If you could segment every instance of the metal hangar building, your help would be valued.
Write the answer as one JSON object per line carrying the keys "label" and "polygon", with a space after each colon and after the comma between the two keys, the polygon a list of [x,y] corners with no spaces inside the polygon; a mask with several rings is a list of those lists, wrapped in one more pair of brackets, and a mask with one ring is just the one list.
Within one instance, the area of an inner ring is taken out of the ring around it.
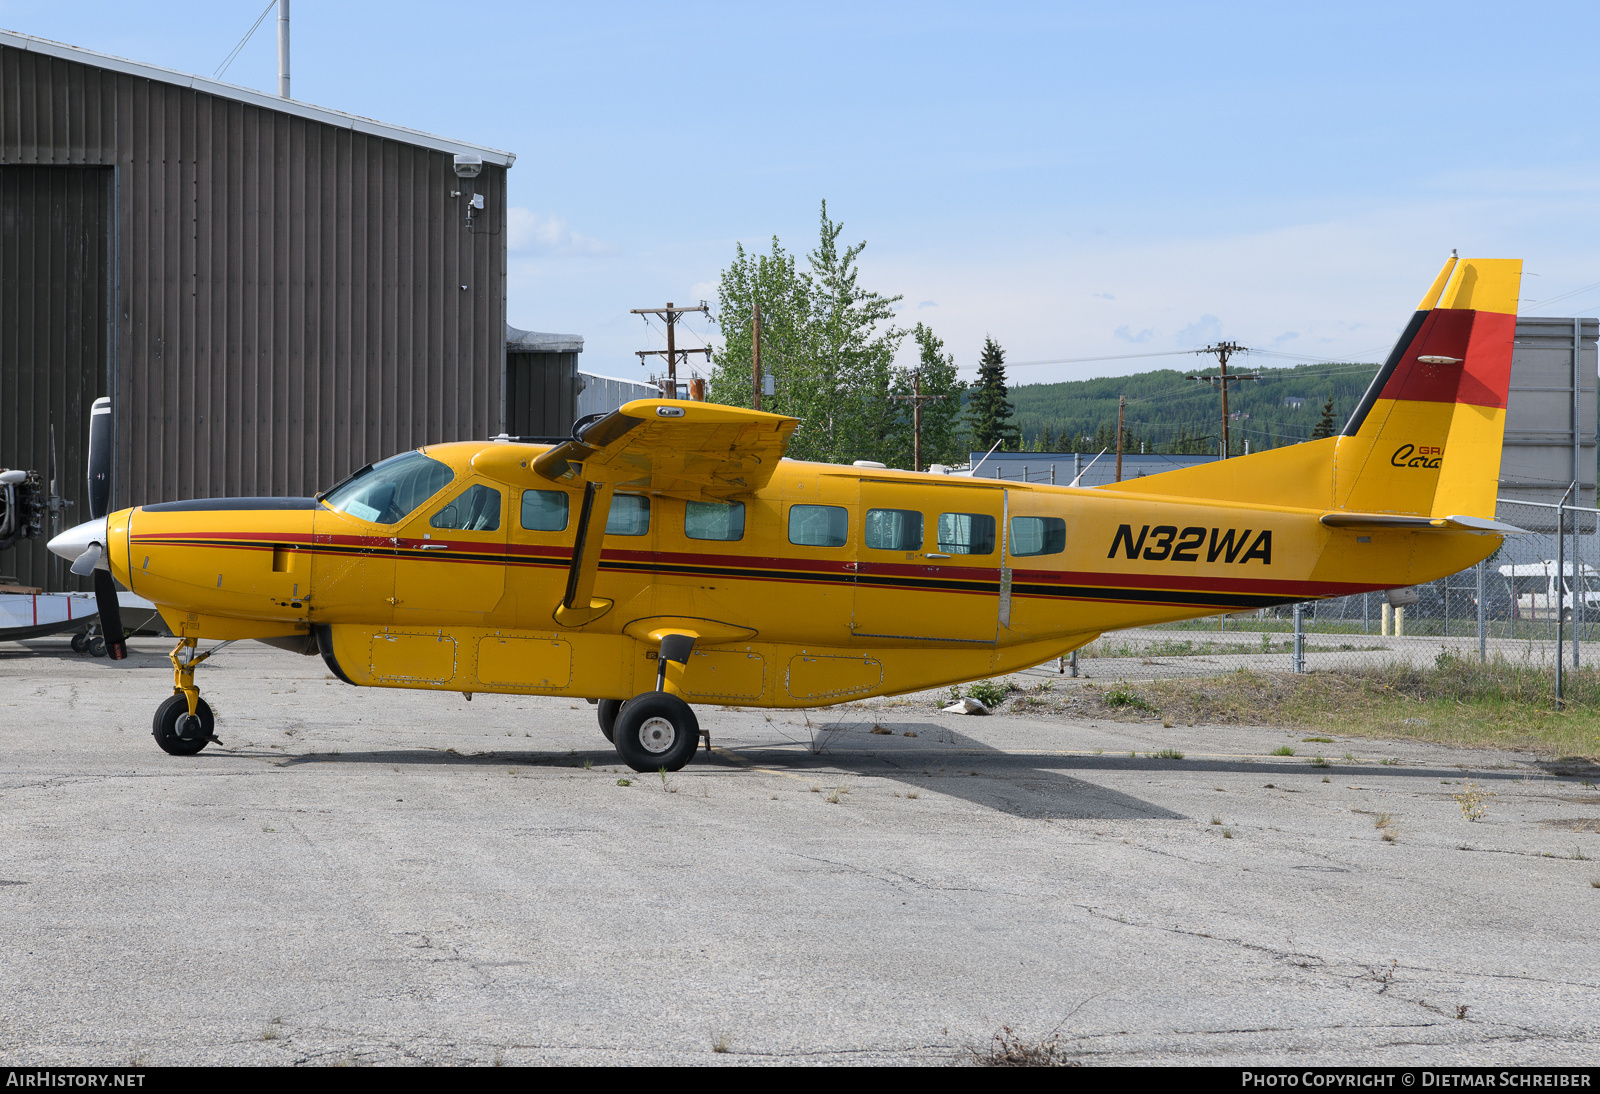
{"label": "metal hangar building", "polygon": [[[0,466],[52,473],[66,507],[60,526],[86,519],[84,453],[89,405],[100,395],[112,397],[115,434],[114,507],[190,497],[311,494],[375,459],[428,442],[490,437],[505,427],[506,176],[513,154],[19,34],[0,31]],[[51,571],[42,540],[24,541],[3,569],[29,584],[65,588],[71,575]]]}

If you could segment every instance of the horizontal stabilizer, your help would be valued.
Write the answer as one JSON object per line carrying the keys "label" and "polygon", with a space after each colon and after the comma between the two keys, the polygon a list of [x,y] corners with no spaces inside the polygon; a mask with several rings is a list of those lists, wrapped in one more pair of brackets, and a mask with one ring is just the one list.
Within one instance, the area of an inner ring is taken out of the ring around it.
{"label": "horizontal stabilizer", "polygon": [[1338,512],[1325,513],[1320,519],[1321,524],[1333,528],[1382,531],[1409,530],[1463,531],[1481,534],[1513,535],[1529,533],[1516,526],[1484,518],[1462,515],[1434,517],[1365,513]]}

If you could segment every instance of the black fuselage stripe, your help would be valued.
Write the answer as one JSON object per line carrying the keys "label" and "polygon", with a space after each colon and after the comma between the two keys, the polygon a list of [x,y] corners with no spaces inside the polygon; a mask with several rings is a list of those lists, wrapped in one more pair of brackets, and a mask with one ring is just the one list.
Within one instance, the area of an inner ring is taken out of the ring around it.
{"label": "black fuselage stripe", "polygon": [[[722,567],[612,560],[599,563],[602,570],[614,573],[668,574],[678,576],[718,577],[730,580],[759,580],[819,583],[891,590],[914,590],[999,595],[1000,582],[933,577],[909,577],[754,568]],[[1012,585],[1012,595],[1047,600],[1125,602],[1225,607],[1239,609],[1268,607],[1306,599],[1306,595],[1238,593],[1205,590],[1193,591],[1131,588],[1127,587],[1020,583]],[[438,553],[320,543],[306,548],[315,552],[345,555],[384,555],[408,561],[493,563],[561,569],[570,566],[570,560],[559,556],[532,557],[494,554]],[[261,549],[273,543],[186,539],[168,542],[141,540],[146,545],[210,546]]]}

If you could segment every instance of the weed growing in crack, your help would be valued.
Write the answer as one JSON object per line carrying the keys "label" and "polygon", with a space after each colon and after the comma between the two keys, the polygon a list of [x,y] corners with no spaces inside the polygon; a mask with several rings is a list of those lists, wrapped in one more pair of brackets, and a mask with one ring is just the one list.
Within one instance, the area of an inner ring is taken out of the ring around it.
{"label": "weed growing in crack", "polygon": [[591,759],[585,759],[583,762],[583,769],[588,770],[592,769],[593,763]]}
{"label": "weed growing in crack", "polygon": [[1211,825],[1219,826],[1224,823],[1221,817],[1217,815],[1212,815],[1210,822]]}
{"label": "weed growing in crack", "polygon": [[1327,759],[1320,755],[1316,755],[1309,761],[1312,766],[1324,768],[1329,767],[1330,763]]}
{"label": "weed growing in crack", "polygon": [[845,796],[849,793],[851,788],[842,784],[837,786],[826,796],[825,800],[831,804],[842,804]]}
{"label": "weed growing in crack", "polygon": [[1488,811],[1489,800],[1498,795],[1494,792],[1490,791],[1468,779],[1465,783],[1463,791],[1452,796],[1459,806],[1465,819],[1472,823],[1480,820]]}
{"label": "weed growing in crack", "polygon": [[1459,1020],[1466,1020],[1469,1009],[1470,1009],[1468,1005],[1462,1004],[1457,1007],[1455,1017]]}
{"label": "weed growing in crack", "polygon": [[1329,737],[1321,736],[1313,736],[1302,738],[1302,743],[1332,743],[1333,739]]}
{"label": "weed growing in crack", "polygon": [[627,787],[632,786],[632,780],[628,778],[619,778],[616,782],[616,786]]}
{"label": "weed growing in crack", "polygon": [[1233,830],[1230,828],[1224,827],[1222,835],[1224,839],[1233,839],[1234,837]]}
{"label": "weed growing in crack", "polygon": [[907,791],[906,798],[914,800],[920,798],[920,791]]}
{"label": "weed growing in crack", "polygon": [[1287,745],[1283,745],[1269,753],[1269,755],[1278,756],[1291,756],[1295,755],[1295,750]]}
{"label": "weed growing in crack", "polygon": [[1185,753],[1169,747],[1161,750],[1154,754],[1155,758],[1174,760],[1182,760]]}
{"label": "weed growing in crack", "polygon": [[968,1048],[970,1061],[978,1066],[995,1067],[1070,1067],[1081,1066],[1080,1062],[1069,1058],[1060,1044],[1060,1036],[1058,1030],[1038,1041],[1029,1041],[1017,1034],[1012,1027],[1003,1025],[983,1048]]}

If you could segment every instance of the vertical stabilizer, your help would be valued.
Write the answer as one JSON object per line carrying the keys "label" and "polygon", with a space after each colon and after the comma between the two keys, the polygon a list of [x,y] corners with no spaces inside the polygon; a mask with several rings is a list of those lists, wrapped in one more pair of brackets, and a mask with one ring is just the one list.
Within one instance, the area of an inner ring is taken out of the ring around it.
{"label": "vertical stabilizer", "polygon": [[1463,515],[1493,517],[1521,273],[1521,260],[1451,258],[1441,271],[1338,439],[1334,460],[1334,506],[1354,511],[1436,516]]}

